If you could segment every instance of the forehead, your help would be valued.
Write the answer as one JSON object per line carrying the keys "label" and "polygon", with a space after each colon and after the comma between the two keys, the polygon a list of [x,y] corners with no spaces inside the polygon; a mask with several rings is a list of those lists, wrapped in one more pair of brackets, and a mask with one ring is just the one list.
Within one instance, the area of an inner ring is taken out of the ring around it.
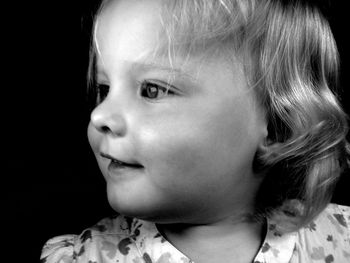
{"label": "forehead", "polygon": [[126,0],[124,1],[112,1],[101,13],[96,21],[95,32],[95,46],[97,50],[97,67],[100,72],[110,71],[117,72],[121,72],[121,67],[126,71],[128,66],[136,71],[146,71],[155,69],[161,71],[193,76],[195,72],[188,72],[189,67],[193,69],[193,64],[197,64],[201,62],[203,56],[189,57],[180,56],[170,53],[165,43],[166,39],[161,17],[161,6],[158,1],[146,0]]}
{"label": "forehead", "polygon": [[216,43],[216,45],[208,44],[203,41],[200,44],[192,45],[191,40],[180,37],[187,36],[186,28],[179,26],[174,34],[174,29],[169,27],[169,21],[174,18],[169,17],[170,13],[164,12],[167,8],[164,4],[163,0],[120,0],[118,1],[110,1],[105,7],[96,20],[94,38],[98,55],[104,54],[110,56],[110,53],[119,54],[124,54],[127,58],[132,56],[136,59],[154,61],[154,59],[159,59],[171,64],[177,59],[181,61],[196,57],[197,59],[209,56],[227,55],[224,43]]}
{"label": "forehead", "polygon": [[205,51],[201,49],[196,50],[195,52],[187,51],[184,47],[171,45],[173,39],[169,39],[162,18],[162,4],[157,0],[123,0],[121,1],[111,1],[103,10],[96,21],[95,34],[95,44],[97,51],[97,65],[98,71],[112,76],[115,72],[121,73],[130,70],[134,72],[153,70],[153,69],[182,76],[190,76],[192,80],[198,81],[198,78],[201,72],[205,71],[205,65],[209,65],[216,64],[218,61],[233,73],[240,67],[238,62],[232,53],[229,57],[222,47],[218,48],[214,46],[212,48],[207,46]]}
{"label": "forehead", "polygon": [[160,44],[160,37],[162,29],[160,14],[160,6],[158,1],[142,0],[125,0],[123,1],[111,1],[103,10],[96,20],[95,31],[94,37],[98,55],[108,56],[112,56],[115,54],[124,54],[122,55],[129,58],[140,59],[149,56],[155,52]]}

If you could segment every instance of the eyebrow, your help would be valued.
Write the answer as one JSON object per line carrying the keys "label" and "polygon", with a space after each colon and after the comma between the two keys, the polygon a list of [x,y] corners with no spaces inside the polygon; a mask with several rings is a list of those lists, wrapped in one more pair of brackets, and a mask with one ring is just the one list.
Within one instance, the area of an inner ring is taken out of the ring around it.
{"label": "eyebrow", "polygon": [[[164,72],[168,74],[172,74],[184,79],[188,80],[194,84],[198,84],[198,79],[196,78],[188,72],[180,68],[178,68],[170,66],[166,66],[159,63],[149,62],[133,62],[131,66],[131,69],[136,72],[140,72],[159,71]],[[105,76],[105,71],[102,63],[96,63],[97,74],[100,74]]]}
{"label": "eyebrow", "polygon": [[132,69],[146,72],[154,70],[155,71],[163,71],[167,73],[174,74],[180,77],[188,79],[195,83],[199,81],[192,75],[188,72],[180,68],[178,68],[170,66],[166,66],[156,63],[149,62],[143,63],[136,62],[138,63],[132,63]]}

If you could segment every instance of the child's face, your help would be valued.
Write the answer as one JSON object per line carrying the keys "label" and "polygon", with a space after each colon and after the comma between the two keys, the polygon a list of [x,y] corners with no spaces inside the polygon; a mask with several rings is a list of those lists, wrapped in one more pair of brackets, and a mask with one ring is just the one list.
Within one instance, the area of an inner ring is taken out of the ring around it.
{"label": "child's face", "polygon": [[[161,29],[158,1],[134,1],[126,0],[113,3],[100,16],[97,29],[97,42],[100,53],[98,60],[98,82],[111,86],[108,95],[95,109],[92,113],[88,131],[89,140],[107,184],[109,202],[114,209],[123,214],[160,222],[181,222],[204,223],[228,216],[251,205],[260,180],[253,176],[252,162],[258,146],[266,137],[266,124],[263,117],[263,111],[255,104],[253,93],[248,90],[241,65],[217,56],[201,56],[191,57],[185,62],[179,58],[173,61],[173,70],[166,69],[171,67],[167,59],[156,57],[150,60],[149,56],[158,44],[158,33]],[[100,155],[107,154],[121,161],[138,166],[111,165],[111,160]],[[170,78],[172,85],[167,96],[162,89]],[[176,69],[181,64],[183,73]]]}

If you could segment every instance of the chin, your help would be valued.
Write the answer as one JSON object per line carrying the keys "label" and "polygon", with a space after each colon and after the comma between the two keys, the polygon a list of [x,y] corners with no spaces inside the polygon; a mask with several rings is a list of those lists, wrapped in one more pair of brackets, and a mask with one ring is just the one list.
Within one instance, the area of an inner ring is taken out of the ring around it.
{"label": "chin", "polygon": [[168,209],[161,208],[160,204],[155,204],[145,203],[143,199],[138,202],[134,202],[137,200],[129,201],[120,199],[116,199],[113,193],[108,195],[108,199],[109,203],[113,210],[120,214],[124,216],[136,218],[156,223],[164,224],[171,223],[177,223],[181,222],[180,217],[175,215],[169,211],[164,211]]}
{"label": "chin", "polygon": [[141,196],[136,196],[134,195],[130,197],[123,195],[119,195],[114,191],[108,191],[108,201],[113,210],[114,210],[119,214],[130,217],[133,217],[141,219],[150,220],[156,213],[156,211],[147,203],[145,201]]}

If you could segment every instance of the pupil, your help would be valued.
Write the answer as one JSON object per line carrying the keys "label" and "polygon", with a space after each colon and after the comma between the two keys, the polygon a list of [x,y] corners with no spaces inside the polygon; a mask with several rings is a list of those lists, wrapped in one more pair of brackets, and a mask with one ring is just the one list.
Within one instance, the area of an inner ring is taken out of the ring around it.
{"label": "pupil", "polygon": [[149,91],[148,94],[150,98],[154,98],[157,97],[158,91],[157,87],[151,86],[150,86],[148,90]]}

